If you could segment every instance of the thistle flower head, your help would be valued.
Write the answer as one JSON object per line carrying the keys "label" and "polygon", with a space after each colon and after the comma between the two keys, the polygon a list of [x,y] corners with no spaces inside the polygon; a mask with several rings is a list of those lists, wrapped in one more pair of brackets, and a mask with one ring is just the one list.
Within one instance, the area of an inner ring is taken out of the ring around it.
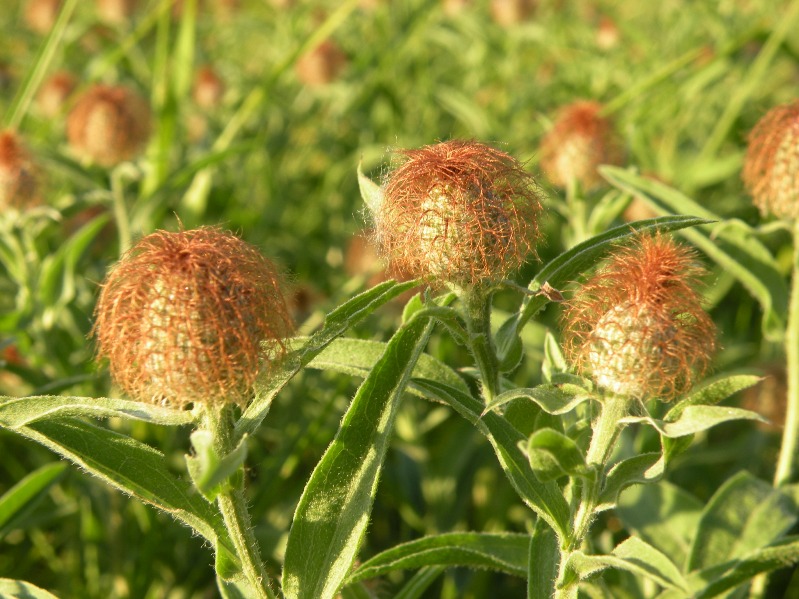
{"label": "thistle flower head", "polygon": [[583,189],[591,189],[603,182],[596,168],[603,164],[618,164],[621,159],[620,146],[610,121],[600,114],[602,105],[593,101],[577,101],[563,108],[549,133],[544,138],[540,149],[542,170],[553,185],[565,188],[573,181],[579,182]]}
{"label": "thistle flower head", "polygon": [[784,219],[796,219],[799,215],[799,100],[789,104],[778,106],[769,111],[755,126],[749,136],[749,141],[742,176],[745,185],[762,214],[771,214]]}
{"label": "thistle flower head", "polygon": [[181,407],[193,401],[207,404],[246,403],[252,386],[266,360],[277,357],[285,350],[281,341],[291,330],[290,318],[275,267],[252,246],[232,235],[215,228],[201,228],[175,233],[159,231],[143,238],[109,272],[96,308],[94,333],[98,346],[98,356],[109,358],[112,377],[123,390],[138,400]]}
{"label": "thistle flower head", "polygon": [[406,159],[386,180],[383,201],[375,217],[375,238],[394,269],[415,277],[421,276],[434,277],[461,287],[473,287],[495,283],[520,266],[534,249],[538,236],[537,217],[540,210],[539,191],[532,177],[510,155],[475,141],[450,141],[402,152]]}
{"label": "thistle flower head", "polygon": [[581,372],[590,374],[597,385],[614,394],[640,398],[654,397],[670,400],[686,392],[707,369],[715,348],[715,326],[701,307],[697,288],[704,269],[695,263],[692,252],[667,238],[658,236],[640,236],[632,246],[616,250],[608,262],[582,285],[568,304],[563,316],[566,351]]}
{"label": "thistle flower head", "polygon": [[60,71],[52,75],[42,86],[37,96],[37,106],[43,116],[50,118],[57,116],[62,110],[68,98],[72,93],[75,87],[76,82],[74,76],[68,72],[64,71]]}
{"label": "thistle flower head", "polygon": [[150,130],[150,109],[145,100],[137,93],[127,87],[102,85],[98,84],[91,87],[79,98],[68,117],[67,124],[67,134],[70,146],[79,155],[102,166],[109,167],[134,157],[141,151],[149,138]]}
{"label": "thistle flower head", "polygon": [[337,44],[330,40],[326,40],[299,58],[295,66],[295,70],[298,77],[305,84],[311,86],[324,86],[334,81],[346,67],[348,60],[346,55]]}
{"label": "thistle flower head", "polygon": [[10,131],[3,131],[0,135],[0,209],[11,208],[19,209],[32,206],[38,203],[37,179],[36,168],[28,153],[23,146],[17,134]]}

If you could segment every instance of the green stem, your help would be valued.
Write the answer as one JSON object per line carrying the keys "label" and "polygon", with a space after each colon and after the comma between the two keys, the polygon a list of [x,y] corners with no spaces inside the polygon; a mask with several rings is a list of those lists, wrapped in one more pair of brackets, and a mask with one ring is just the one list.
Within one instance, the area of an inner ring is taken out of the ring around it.
{"label": "green stem", "polygon": [[797,443],[799,445],[799,219],[794,223],[793,236],[794,249],[793,254],[792,285],[791,290],[787,328],[785,338],[785,346],[787,366],[787,397],[786,414],[781,447],[777,463],[774,481],[774,486],[781,486],[796,480]]}
{"label": "green stem", "polygon": [[[217,496],[217,503],[241,564],[243,574],[258,599],[276,599],[277,595],[270,589],[268,576],[261,559],[246,502],[242,476],[239,481],[234,481]],[[227,455],[234,447],[234,421],[230,406],[219,408],[208,407],[205,412],[205,427],[212,433],[215,451],[221,456]]]}
{"label": "green stem", "polygon": [[465,317],[470,347],[480,374],[484,403],[489,404],[500,392],[499,377],[499,362],[490,329],[491,293],[476,289],[463,291],[462,298],[465,304],[466,312]]}

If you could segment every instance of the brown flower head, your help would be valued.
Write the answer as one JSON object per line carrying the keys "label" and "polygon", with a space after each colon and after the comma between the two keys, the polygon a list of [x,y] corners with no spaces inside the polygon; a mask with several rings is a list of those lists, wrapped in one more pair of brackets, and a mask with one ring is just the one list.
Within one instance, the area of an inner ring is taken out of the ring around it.
{"label": "brown flower head", "polygon": [[75,77],[69,72],[61,71],[52,75],[42,86],[37,96],[37,106],[42,115],[49,118],[57,116],[63,109],[68,97],[72,94],[76,84]]}
{"label": "brown flower head", "polygon": [[136,156],[143,148],[149,138],[150,130],[150,109],[145,100],[137,93],[124,86],[94,85],[79,98],[69,115],[67,122],[67,134],[70,146],[78,155],[103,166],[110,167]]}
{"label": "brown flower head", "polygon": [[597,385],[614,394],[640,398],[656,397],[663,400],[670,400],[685,393],[707,369],[715,348],[715,326],[702,308],[697,287],[705,270],[695,263],[693,252],[660,235],[639,237],[630,247],[617,249],[604,266],[581,286],[567,305],[563,318],[565,345],[568,354],[581,372],[590,374]]}
{"label": "brown flower head", "polygon": [[158,231],[141,239],[109,272],[96,308],[96,322],[93,332],[97,340],[99,357],[109,358],[112,377],[123,390],[138,400],[181,407],[193,401],[208,404],[246,403],[252,386],[265,362],[282,354],[284,348],[281,341],[291,331],[291,321],[275,267],[253,247],[231,234],[215,228],[202,228],[176,233]]}
{"label": "brown flower head", "polygon": [[601,104],[591,101],[577,101],[563,108],[552,129],[544,138],[540,149],[542,170],[553,185],[565,188],[573,181],[579,182],[583,189],[592,189],[603,181],[596,168],[603,164],[618,164],[621,160],[620,146],[610,121],[601,115]]}
{"label": "brown flower head", "polygon": [[62,0],[28,0],[25,7],[24,18],[27,25],[31,30],[42,35],[48,34],[54,25],[61,9]]}
{"label": "brown flower head", "polygon": [[195,103],[203,109],[210,110],[219,106],[225,91],[225,86],[222,80],[214,69],[207,65],[199,69],[196,74],[193,89],[193,96]]}
{"label": "brown flower head", "polygon": [[13,208],[20,209],[33,206],[39,203],[36,167],[16,134],[10,131],[5,131],[0,134],[0,209]]}
{"label": "brown flower head", "polygon": [[108,23],[119,25],[123,25],[127,24],[137,8],[138,0],[96,0],[96,7],[99,18]]}
{"label": "brown flower head", "polygon": [[491,0],[490,8],[492,17],[496,23],[504,27],[511,27],[520,23],[528,19],[535,8],[535,0]]}
{"label": "brown flower head", "polygon": [[326,40],[309,52],[300,57],[295,66],[295,70],[298,77],[305,84],[311,86],[324,86],[335,80],[347,64],[347,56],[333,41]]}
{"label": "brown flower head", "polygon": [[744,184],[753,198],[755,204],[764,215],[771,214],[783,219],[796,219],[799,215],[799,100],[792,103],[775,107],[767,113],[755,126],[749,136],[749,142],[742,173]]}
{"label": "brown flower head", "polygon": [[539,191],[532,177],[510,155],[478,142],[456,140],[401,152],[407,160],[390,174],[385,185],[383,202],[375,216],[375,238],[395,270],[415,277],[428,276],[463,287],[471,287],[498,282],[519,267],[534,249],[538,236],[537,217],[540,210]]}

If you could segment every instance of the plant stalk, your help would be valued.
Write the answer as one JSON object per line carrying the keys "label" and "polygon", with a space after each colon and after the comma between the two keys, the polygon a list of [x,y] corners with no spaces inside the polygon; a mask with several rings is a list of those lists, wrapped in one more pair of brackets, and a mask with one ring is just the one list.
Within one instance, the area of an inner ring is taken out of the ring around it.
{"label": "plant stalk", "polygon": [[486,404],[490,403],[500,392],[499,377],[499,363],[490,328],[491,299],[491,293],[476,289],[464,290],[462,296],[466,309],[465,317],[469,339],[470,348],[480,374],[483,398]]}
{"label": "plant stalk", "polygon": [[793,223],[793,261],[791,290],[785,344],[787,375],[787,396],[785,421],[781,446],[776,468],[774,482],[775,488],[797,480],[795,475],[799,437],[799,219]]}
{"label": "plant stalk", "polygon": [[[269,586],[269,579],[261,559],[246,502],[243,477],[238,481],[234,481],[217,496],[217,503],[241,564],[243,574],[258,599],[277,599],[276,595]],[[215,451],[221,456],[227,455],[233,448],[234,422],[230,406],[219,408],[208,407],[205,412],[205,426],[212,433]]]}

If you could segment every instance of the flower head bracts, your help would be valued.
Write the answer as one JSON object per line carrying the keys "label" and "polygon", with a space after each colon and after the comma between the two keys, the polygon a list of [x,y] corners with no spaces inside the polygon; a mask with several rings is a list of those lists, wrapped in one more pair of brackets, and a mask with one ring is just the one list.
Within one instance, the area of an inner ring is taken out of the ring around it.
{"label": "flower head bracts", "polygon": [[37,169],[16,133],[8,130],[0,133],[0,209],[11,208],[20,209],[36,205],[39,201],[37,186]]}
{"label": "flower head bracts", "polygon": [[538,189],[531,175],[525,172],[519,162],[507,154],[475,141],[450,141],[402,152],[406,160],[387,178],[383,202],[375,217],[375,235],[383,252],[394,268],[413,276],[432,277],[462,287],[473,287],[497,283],[520,266],[534,249],[538,236],[537,216],[541,208]]}
{"label": "flower head bracts", "polygon": [[614,394],[640,398],[656,397],[663,400],[670,400],[686,392],[708,368],[715,348],[715,326],[702,308],[697,290],[704,269],[696,263],[692,252],[667,238],[659,236],[641,236],[629,247],[618,249],[605,265],[582,285],[568,304],[563,317],[567,352],[580,371],[591,375],[598,386]]}
{"label": "flower head bracts", "polygon": [[773,214],[779,218],[792,219],[799,217],[799,100],[790,104],[774,107],[758,122],[749,135],[749,143],[742,173],[744,183],[762,214]]}
{"label": "flower head bracts", "polygon": [[122,389],[138,400],[181,407],[193,401],[208,404],[245,403],[264,361],[282,354],[284,347],[280,340],[291,332],[291,321],[275,267],[252,246],[232,235],[214,227],[173,233],[159,231],[141,239],[110,272],[103,287],[96,310],[95,334],[98,344],[98,356],[109,358],[112,377]]}

